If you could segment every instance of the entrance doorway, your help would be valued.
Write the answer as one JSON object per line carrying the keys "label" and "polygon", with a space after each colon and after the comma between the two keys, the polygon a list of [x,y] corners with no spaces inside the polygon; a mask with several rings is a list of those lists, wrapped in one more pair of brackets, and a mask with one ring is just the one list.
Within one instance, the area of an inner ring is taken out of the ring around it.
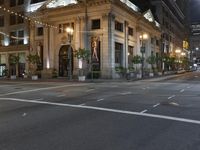
{"label": "entrance doorway", "polygon": [[[69,76],[70,70],[69,71],[70,67],[71,65],[71,72],[73,75],[73,51],[72,46],[70,49],[70,45],[64,45],[60,48],[59,55],[59,76],[62,77],[69,77],[70,75]],[[69,54],[69,50],[71,50],[71,60],[70,62]]]}

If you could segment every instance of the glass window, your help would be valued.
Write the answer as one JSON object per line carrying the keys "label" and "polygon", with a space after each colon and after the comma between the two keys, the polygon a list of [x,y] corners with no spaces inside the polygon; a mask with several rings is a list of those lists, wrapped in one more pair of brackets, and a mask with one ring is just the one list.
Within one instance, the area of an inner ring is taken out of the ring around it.
{"label": "glass window", "polygon": [[43,34],[43,27],[38,27],[37,30],[37,36],[42,36]]}
{"label": "glass window", "polygon": [[100,29],[100,19],[94,19],[96,20],[92,20],[92,29]]}
{"label": "glass window", "polygon": [[24,39],[23,41],[24,34],[24,31],[23,30],[19,30],[21,31],[18,31],[18,36],[19,40],[18,38],[18,44],[25,44],[23,43]]}
{"label": "glass window", "polygon": [[128,35],[133,36],[133,28],[129,27],[128,30]]}
{"label": "glass window", "polygon": [[15,25],[16,23],[16,16],[14,14],[10,14],[10,25]]}
{"label": "glass window", "polygon": [[[22,17],[18,16],[17,18],[18,24],[24,23],[24,19]],[[18,14],[24,15],[24,13],[22,12]]]}
{"label": "glass window", "polygon": [[133,53],[134,47],[132,46],[128,46],[128,63],[130,67],[133,63],[132,62],[133,57]]}
{"label": "glass window", "polygon": [[16,6],[16,0],[10,0],[10,7],[12,7]]}
{"label": "glass window", "polygon": [[122,54],[123,48],[123,44],[115,42],[115,63],[120,64],[118,65],[122,65]]}
{"label": "glass window", "polygon": [[24,0],[18,0],[18,5],[20,5],[24,4]]}
{"label": "glass window", "polygon": [[14,32],[10,32],[10,45],[16,45],[16,41],[17,43],[16,38],[17,36],[16,31],[12,31]]}
{"label": "glass window", "polygon": [[123,32],[123,23],[121,23],[117,21],[115,21],[115,30]]}
{"label": "glass window", "polygon": [[3,5],[4,4],[4,0],[0,0],[0,5]]}
{"label": "glass window", "polygon": [[4,25],[4,16],[0,16],[0,27],[3,27]]}

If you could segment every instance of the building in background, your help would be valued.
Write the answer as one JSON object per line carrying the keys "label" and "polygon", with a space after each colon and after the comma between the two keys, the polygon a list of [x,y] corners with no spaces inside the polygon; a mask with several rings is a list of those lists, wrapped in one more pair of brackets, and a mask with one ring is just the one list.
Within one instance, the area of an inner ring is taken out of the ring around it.
{"label": "building in background", "polygon": [[192,23],[191,26],[190,42],[191,56],[190,54],[191,65],[195,66],[193,67],[198,67],[196,66],[200,67],[200,23]]}
{"label": "building in background", "polygon": [[[176,51],[181,49],[182,55],[184,52],[186,56],[189,56],[189,47],[185,47],[184,44],[189,42],[189,35],[188,20],[187,16],[188,12],[188,0],[150,0],[153,7],[154,13],[155,13],[158,20],[161,25],[162,34],[161,41],[162,42],[161,49],[162,55],[173,56],[177,56]],[[164,62],[163,64],[163,69],[170,69]]]}
{"label": "building in background", "polygon": [[30,48],[29,27],[29,20],[24,15],[28,12],[33,10],[36,6],[36,5],[41,4],[37,7],[40,7],[44,0],[0,0],[0,76],[6,75],[4,74],[15,75],[21,77],[23,74],[28,68],[28,66],[26,62],[26,57],[29,52]]}

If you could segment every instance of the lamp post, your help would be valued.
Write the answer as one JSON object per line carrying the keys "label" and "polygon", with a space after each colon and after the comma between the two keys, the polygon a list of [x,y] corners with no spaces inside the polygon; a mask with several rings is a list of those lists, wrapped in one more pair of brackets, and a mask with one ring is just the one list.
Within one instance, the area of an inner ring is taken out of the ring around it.
{"label": "lamp post", "polygon": [[72,27],[67,27],[66,30],[68,37],[69,45],[68,54],[68,58],[67,58],[69,63],[68,66],[69,64],[68,75],[70,81],[72,78],[72,63],[71,65],[72,61],[71,63],[72,59],[71,57],[72,57],[71,47],[71,43],[73,34],[74,31]]}
{"label": "lamp post", "polygon": [[145,45],[144,40],[147,40],[148,38],[148,34],[144,33],[145,34],[140,35],[141,44],[140,51],[142,55],[142,60],[141,73],[142,79],[144,76],[144,57],[145,49]]}

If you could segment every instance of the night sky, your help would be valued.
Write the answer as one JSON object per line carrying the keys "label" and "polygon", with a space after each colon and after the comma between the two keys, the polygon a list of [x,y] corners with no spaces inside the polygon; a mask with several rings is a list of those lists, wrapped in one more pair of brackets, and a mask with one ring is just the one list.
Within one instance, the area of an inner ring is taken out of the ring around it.
{"label": "night sky", "polygon": [[191,0],[190,5],[190,18],[191,22],[200,22],[200,0]]}

